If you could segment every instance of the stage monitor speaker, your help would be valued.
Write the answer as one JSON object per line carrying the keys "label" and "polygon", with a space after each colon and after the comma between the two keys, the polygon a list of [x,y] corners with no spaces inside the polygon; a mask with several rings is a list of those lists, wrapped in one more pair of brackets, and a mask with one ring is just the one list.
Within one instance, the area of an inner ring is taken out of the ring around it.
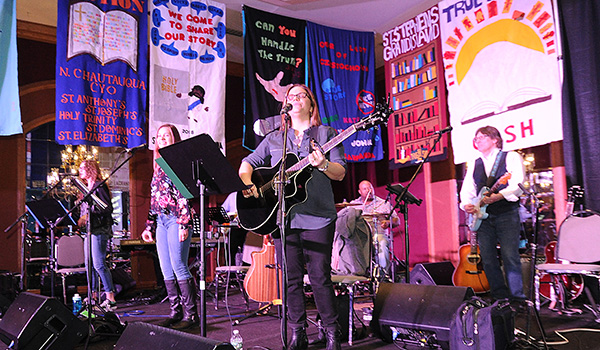
{"label": "stage monitor speaker", "polygon": [[416,264],[410,273],[410,284],[435,285],[446,285],[453,286],[452,275],[455,269],[453,265],[450,261],[446,261],[442,262]]}
{"label": "stage monitor speaker", "polygon": [[450,325],[453,315],[464,301],[475,295],[471,287],[466,287],[382,283],[379,287],[375,300],[371,328],[380,335],[384,341],[392,342],[392,331],[390,327],[395,327],[396,334],[407,335],[406,341],[411,341],[410,337],[415,334],[414,330],[420,331],[419,338],[434,340],[440,345],[447,348],[449,339]]}
{"label": "stage monitor speaker", "polygon": [[114,350],[151,350],[156,349],[185,350],[191,349],[204,350],[235,350],[231,344],[171,329],[151,324],[140,322],[132,322],[127,325],[123,333],[116,344]]}
{"label": "stage monitor speaker", "polygon": [[14,344],[10,349],[21,350],[30,350],[73,349],[88,333],[87,323],[80,320],[61,302],[57,299],[30,293],[22,292],[13,302],[0,322],[0,340],[7,345]]}

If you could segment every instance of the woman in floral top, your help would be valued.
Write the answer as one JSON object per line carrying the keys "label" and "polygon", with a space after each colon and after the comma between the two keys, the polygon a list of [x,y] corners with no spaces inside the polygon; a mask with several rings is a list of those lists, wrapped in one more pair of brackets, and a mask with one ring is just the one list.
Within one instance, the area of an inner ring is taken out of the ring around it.
{"label": "woman in floral top", "polygon": [[[187,199],[182,196],[165,173],[155,162],[153,176],[151,184],[151,200],[149,217],[145,230],[142,234],[142,239],[147,242],[153,242],[153,232],[155,233],[157,250],[161,269],[163,275],[171,310],[169,318],[160,325],[177,329],[186,329],[198,323],[195,282],[188,267],[188,261],[191,238],[189,229],[191,224],[189,207]],[[172,124],[164,124],[157,131],[156,142],[154,153],[154,160],[160,157],[158,150],[181,140],[178,130]]]}

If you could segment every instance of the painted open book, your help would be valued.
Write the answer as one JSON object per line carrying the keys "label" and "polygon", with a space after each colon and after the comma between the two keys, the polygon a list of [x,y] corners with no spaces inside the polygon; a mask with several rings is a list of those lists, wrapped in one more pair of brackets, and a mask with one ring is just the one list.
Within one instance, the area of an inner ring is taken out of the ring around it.
{"label": "painted open book", "polygon": [[130,65],[133,70],[137,72],[138,41],[137,37],[138,27],[138,20],[129,13],[119,10],[112,10],[105,13],[93,3],[85,2],[80,2],[70,5],[67,60],[80,54],[89,54],[95,57],[100,63],[104,65],[115,60],[121,60]]}

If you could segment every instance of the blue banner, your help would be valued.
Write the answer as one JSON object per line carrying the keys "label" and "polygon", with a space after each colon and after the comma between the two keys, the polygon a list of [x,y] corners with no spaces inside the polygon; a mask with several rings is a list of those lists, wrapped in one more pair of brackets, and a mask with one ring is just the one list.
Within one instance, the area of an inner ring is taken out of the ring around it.
{"label": "blue banner", "polygon": [[128,148],[134,148],[147,142],[144,130],[146,110],[148,46],[148,16],[147,1],[136,0],[130,1],[83,1],[78,2],[58,0],[57,34],[56,99],[56,141],[60,144],[78,145],[82,144],[106,147],[117,146]]}
{"label": "blue banner", "polygon": [[18,80],[17,73],[16,21],[16,0],[1,0],[0,5],[0,72],[0,104],[3,108],[3,114],[0,118],[0,136],[6,136],[22,133]]}
{"label": "blue banner", "polygon": [[[311,53],[311,86],[319,104],[323,124],[331,126],[340,131],[344,130],[356,123],[362,118],[374,112],[376,100],[375,91],[375,71],[374,34],[370,32],[360,32],[337,29],[308,22],[307,27],[309,49]],[[380,128],[376,130],[358,131],[343,142],[347,161],[354,162],[374,161],[383,159],[383,148]]]}

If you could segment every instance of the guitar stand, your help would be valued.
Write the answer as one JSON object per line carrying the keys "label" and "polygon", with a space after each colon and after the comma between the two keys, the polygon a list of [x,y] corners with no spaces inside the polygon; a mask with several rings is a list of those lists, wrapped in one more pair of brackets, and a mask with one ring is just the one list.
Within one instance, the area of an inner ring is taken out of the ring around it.
{"label": "guitar stand", "polygon": [[[268,316],[276,317],[280,319],[282,318],[282,313],[281,306],[283,305],[281,297],[277,299],[273,300],[253,311],[249,314],[239,319],[232,322],[232,325],[238,325],[245,320],[257,316],[265,315]],[[282,269],[278,265],[274,264],[275,265],[266,265],[267,268],[276,268],[276,280],[278,295],[281,289],[279,276],[280,276],[279,270]],[[268,312],[272,306],[277,306],[278,308],[276,316],[269,314]]]}

